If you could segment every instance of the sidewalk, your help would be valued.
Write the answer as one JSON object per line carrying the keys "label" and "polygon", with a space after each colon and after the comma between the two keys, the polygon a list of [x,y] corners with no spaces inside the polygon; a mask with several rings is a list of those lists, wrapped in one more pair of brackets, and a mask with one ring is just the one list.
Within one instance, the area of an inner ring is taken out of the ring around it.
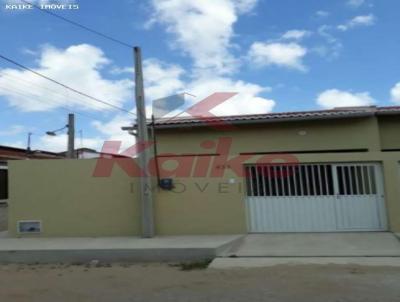
{"label": "sidewalk", "polygon": [[148,239],[144,239],[136,237],[85,238],[0,238],[0,263],[45,263],[68,262],[87,262],[92,260],[96,260],[108,262],[145,262],[152,261],[156,262],[165,261],[192,261],[208,259],[212,259],[235,243],[242,236],[238,235],[234,235],[222,236],[217,235],[213,236],[177,236],[159,237]]}

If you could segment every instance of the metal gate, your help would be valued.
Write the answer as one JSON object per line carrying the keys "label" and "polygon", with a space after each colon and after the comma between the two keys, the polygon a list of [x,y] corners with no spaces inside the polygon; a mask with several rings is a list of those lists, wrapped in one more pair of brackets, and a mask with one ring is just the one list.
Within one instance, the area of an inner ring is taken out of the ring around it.
{"label": "metal gate", "polygon": [[251,165],[245,166],[247,178],[247,190],[246,205],[248,216],[249,232],[318,232],[341,231],[379,231],[386,230],[387,226],[383,192],[381,165],[370,163],[362,164],[297,164]]}

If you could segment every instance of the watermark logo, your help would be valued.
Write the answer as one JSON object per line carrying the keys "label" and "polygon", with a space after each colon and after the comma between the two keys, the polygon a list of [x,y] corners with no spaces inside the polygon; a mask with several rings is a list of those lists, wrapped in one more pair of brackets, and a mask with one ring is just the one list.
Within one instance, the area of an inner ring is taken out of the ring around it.
{"label": "watermark logo", "polygon": [[33,0],[29,1],[21,0],[5,0],[4,9],[10,11],[31,10],[35,9],[48,10],[79,10],[79,4],[74,1],[66,0],[41,1]]}
{"label": "watermark logo", "polygon": [[[122,157],[102,157],[98,159],[93,176],[98,177],[110,177],[115,165],[120,167],[126,174],[132,177],[155,176],[163,178],[180,177],[178,178],[201,177],[223,178],[227,169],[230,169],[236,177],[248,177],[243,166],[257,156],[253,154],[240,154],[234,155],[232,151],[233,137],[224,135],[216,139],[199,141],[198,150],[198,155],[166,153],[158,154],[149,160],[146,167],[142,167],[134,160],[126,160],[127,157],[135,158],[142,152],[154,147],[154,141],[143,142],[139,141],[134,145],[121,152],[121,142],[115,141],[105,141],[101,154],[117,154]],[[167,118],[165,116],[181,107],[184,102],[182,94],[153,101],[153,113],[165,123],[178,121],[178,116],[184,113],[191,119],[204,124],[216,130],[233,130],[237,128],[226,119],[218,117],[211,113],[212,109],[228,100],[237,94],[232,92],[216,92],[178,114]],[[297,158],[290,154],[268,154],[257,157],[256,164],[261,166],[286,163],[293,165],[299,164]],[[287,173],[281,173],[273,177],[287,177]]]}
{"label": "watermark logo", "polygon": [[[95,177],[111,177],[114,166],[119,166],[129,177],[158,176],[165,178],[176,177],[183,178],[187,178],[191,177],[198,178],[204,177],[221,178],[225,176],[226,170],[231,170],[236,177],[247,177],[246,171],[242,168],[245,164],[255,158],[256,156],[252,154],[244,154],[232,155],[231,150],[233,139],[232,137],[220,137],[216,141],[206,140],[200,143],[199,149],[209,153],[210,149],[214,147],[214,155],[202,156],[204,155],[187,155],[168,153],[162,153],[150,159],[146,167],[140,167],[136,160],[127,160],[127,157],[134,157],[153,146],[153,142],[149,142],[143,143],[139,142],[120,153],[121,142],[117,141],[106,141],[103,146],[102,154],[114,153],[125,157],[100,157],[97,162],[93,175]],[[296,157],[290,154],[269,154],[262,156],[257,156],[256,164],[260,165],[271,165],[279,163],[289,163],[295,166],[298,162]],[[289,175],[282,173],[274,175],[276,177],[285,177]],[[174,168],[168,168],[168,164],[173,164]]]}
{"label": "watermark logo", "polygon": [[184,110],[179,112],[171,117],[166,117],[171,113],[175,112],[185,104],[185,93],[171,96],[153,101],[153,114],[156,119],[163,119],[164,122],[172,121],[176,120],[184,115],[199,122],[204,123],[217,130],[231,130],[235,129],[232,124],[219,117],[214,115],[211,111],[219,105],[220,105],[238,94],[235,92],[216,92],[207,97]]}

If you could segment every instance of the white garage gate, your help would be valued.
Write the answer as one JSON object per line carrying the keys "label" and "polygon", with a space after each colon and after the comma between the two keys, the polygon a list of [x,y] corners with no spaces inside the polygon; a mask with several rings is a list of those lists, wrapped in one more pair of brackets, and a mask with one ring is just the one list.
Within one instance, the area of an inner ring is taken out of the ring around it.
{"label": "white garage gate", "polygon": [[245,166],[247,177],[247,191],[246,204],[248,219],[249,231],[254,233],[265,232],[326,232],[349,231],[385,231],[387,227],[381,166],[373,163],[339,164],[295,164],[251,165]]}

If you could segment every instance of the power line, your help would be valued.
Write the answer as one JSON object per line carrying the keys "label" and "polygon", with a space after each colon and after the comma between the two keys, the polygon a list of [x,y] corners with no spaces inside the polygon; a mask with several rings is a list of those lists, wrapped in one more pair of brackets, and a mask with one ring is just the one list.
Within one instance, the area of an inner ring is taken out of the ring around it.
{"label": "power line", "polygon": [[97,35],[114,42],[128,48],[133,49],[131,48],[135,47],[125,42],[118,39],[112,37],[106,34],[100,32],[94,29],[88,27],[79,23],[66,18],[62,16],[45,9],[44,9],[37,5],[25,0],[20,0],[23,2],[34,7],[39,10],[52,16],[60,19],[66,22],[83,29]]}
{"label": "power line", "polygon": [[97,98],[75,89],[69,86],[40,73],[28,67],[0,54],[0,58],[13,64],[38,76],[52,82],[78,94],[108,106],[113,108],[130,114],[136,116],[136,114],[130,111],[120,107],[114,105],[110,103]]}
{"label": "power line", "polygon": [[[4,77],[9,78],[16,80],[20,82],[23,82],[22,85],[38,88],[46,90],[50,92],[55,95],[58,95],[69,100],[70,100],[70,98],[64,94],[61,93],[61,91],[57,91],[44,86],[38,85],[35,83],[10,74],[8,73],[6,73],[0,70],[0,75]],[[38,97],[40,96],[38,95],[37,95]]]}
{"label": "power line", "polygon": [[[32,96],[39,96],[29,92],[14,88],[15,87],[5,87],[0,85],[0,90],[4,90],[9,92],[20,96],[21,97],[28,99],[26,100],[31,100]],[[98,120],[101,118],[95,116],[80,112],[65,106],[61,105],[57,102],[53,102],[56,104],[62,109],[68,112],[72,112],[82,116],[91,120]],[[52,104],[53,103],[47,100],[43,99],[40,101],[42,101],[48,104]]]}

